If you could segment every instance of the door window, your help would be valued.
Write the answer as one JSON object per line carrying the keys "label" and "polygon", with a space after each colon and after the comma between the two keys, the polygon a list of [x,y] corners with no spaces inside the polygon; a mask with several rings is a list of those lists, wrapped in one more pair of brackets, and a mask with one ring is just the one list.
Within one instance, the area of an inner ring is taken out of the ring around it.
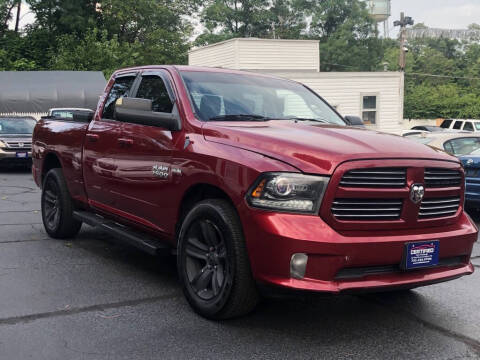
{"label": "door window", "polygon": [[448,119],[447,120],[443,120],[442,124],[439,126],[442,128],[449,129],[452,123],[452,120]]}
{"label": "door window", "polygon": [[118,98],[128,96],[128,93],[131,88],[133,83],[135,79],[135,76],[125,76],[117,79],[115,81],[105,103],[102,117],[105,119],[114,119],[114,114],[115,104]]}
{"label": "door window", "polygon": [[173,108],[173,104],[170,98],[166,87],[164,82],[162,78],[158,76],[143,76],[143,77],[136,95],[137,98],[142,98],[152,100],[152,111],[157,112],[171,113]]}

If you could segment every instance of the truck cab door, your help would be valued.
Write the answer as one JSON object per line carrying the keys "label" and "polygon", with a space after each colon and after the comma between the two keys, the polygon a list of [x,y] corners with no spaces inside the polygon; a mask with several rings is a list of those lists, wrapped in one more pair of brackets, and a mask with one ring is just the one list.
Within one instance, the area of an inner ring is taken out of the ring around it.
{"label": "truck cab door", "polygon": [[[177,133],[158,126],[147,125],[137,121],[123,123],[121,139],[122,145],[117,161],[118,181],[118,208],[126,217],[151,229],[164,233],[168,227],[164,214],[169,211],[169,192],[175,191],[172,170],[172,157]],[[135,88],[133,97],[152,100],[152,111],[170,113],[176,111],[171,79],[168,73],[163,70],[145,72],[139,76],[138,84]]]}
{"label": "truck cab door", "polygon": [[114,213],[118,203],[118,172],[116,159],[122,149],[119,140],[121,137],[123,124],[114,119],[114,108],[116,100],[121,97],[128,96],[134,85],[137,73],[121,74],[115,78],[102,107],[101,105],[99,111],[91,122],[87,131],[84,145],[83,164],[83,172],[86,189],[90,205],[104,211]]}

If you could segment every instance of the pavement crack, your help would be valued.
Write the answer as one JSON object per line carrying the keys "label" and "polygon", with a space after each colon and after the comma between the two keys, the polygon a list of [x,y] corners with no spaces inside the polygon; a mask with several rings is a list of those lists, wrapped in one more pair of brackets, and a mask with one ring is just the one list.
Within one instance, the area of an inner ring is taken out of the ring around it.
{"label": "pavement crack", "polygon": [[376,303],[380,305],[396,312],[397,313],[403,313],[404,315],[408,315],[409,318],[419,323],[428,329],[438,332],[447,337],[451,338],[460,342],[468,346],[473,349],[476,353],[480,354],[480,341],[476,339],[449,329],[443,327],[439,325],[433,323],[426,320],[414,313],[410,311],[404,309],[397,306],[391,306],[387,303],[377,298],[368,297],[362,296],[362,298]]}
{"label": "pavement crack", "polygon": [[109,309],[153,303],[160,301],[161,300],[172,299],[182,296],[178,291],[173,293],[157,296],[131,300],[93,305],[83,307],[71,308],[48,312],[26,315],[0,319],[0,326],[5,325],[12,325],[28,323],[40,319],[52,318],[97,311],[104,311]]}

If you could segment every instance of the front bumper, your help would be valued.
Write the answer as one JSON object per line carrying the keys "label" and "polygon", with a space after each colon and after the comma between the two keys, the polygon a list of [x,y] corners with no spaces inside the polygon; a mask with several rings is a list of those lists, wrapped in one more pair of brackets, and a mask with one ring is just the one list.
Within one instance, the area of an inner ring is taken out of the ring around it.
{"label": "front bumper", "polygon": [[[30,149],[26,149],[25,151],[6,151],[2,149],[0,149],[0,165],[6,165],[13,164],[11,165],[20,164],[31,163],[32,159],[32,153]],[[27,154],[27,156],[25,157],[19,157],[18,158],[17,153]]]}
{"label": "front bumper", "polygon": [[[260,283],[294,289],[335,293],[350,291],[386,290],[396,288],[411,288],[448,280],[473,273],[474,269],[469,260],[478,231],[466,215],[462,214],[457,223],[439,227],[404,230],[347,231],[341,233],[334,230],[317,215],[310,216],[268,212],[252,209],[245,204],[240,206],[240,215],[243,225],[254,278]],[[432,268],[407,271],[401,271],[399,266],[402,261],[405,243],[415,241],[426,241],[429,240],[440,240],[440,265]],[[303,253],[308,255],[308,261],[304,278],[299,280],[290,276],[290,260],[294,253]]]}

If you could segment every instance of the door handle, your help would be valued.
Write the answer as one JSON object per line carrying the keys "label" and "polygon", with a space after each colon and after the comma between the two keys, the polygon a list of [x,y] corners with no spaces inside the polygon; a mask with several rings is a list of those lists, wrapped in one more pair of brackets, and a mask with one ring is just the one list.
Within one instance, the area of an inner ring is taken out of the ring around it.
{"label": "door handle", "polygon": [[120,138],[119,137],[118,142],[121,146],[132,146],[134,142],[133,139],[127,138]]}
{"label": "door handle", "polygon": [[87,139],[91,142],[97,142],[99,139],[99,135],[97,134],[86,134]]}

